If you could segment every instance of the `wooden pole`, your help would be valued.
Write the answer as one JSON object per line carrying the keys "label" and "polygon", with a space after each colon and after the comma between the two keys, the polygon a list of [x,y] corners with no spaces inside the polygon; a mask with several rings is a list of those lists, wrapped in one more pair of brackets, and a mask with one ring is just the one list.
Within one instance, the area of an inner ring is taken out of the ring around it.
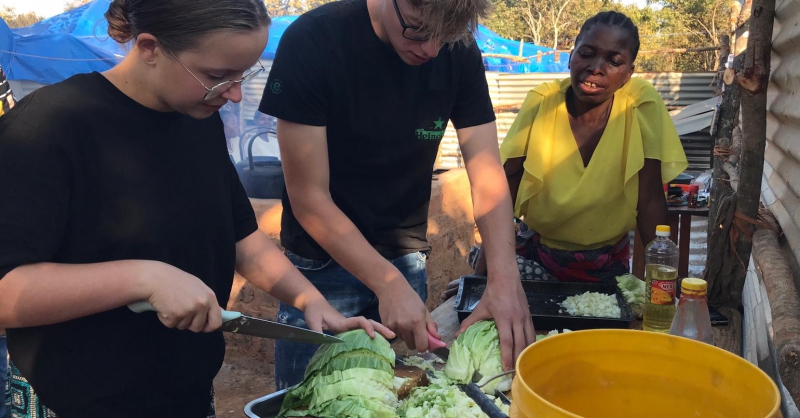
{"label": "wooden pole", "polygon": [[770,72],[771,44],[773,31],[775,8],[775,0],[754,0],[750,22],[750,31],[747,43],[747,49],[744,69],[737,73],[737,81],[742,89],[746,91],[741,97],[742,127],[743,140],[739,168],[739,182],[735,215],[746,217],[737,227],[738,236],[735,247],[738,258],[744,263],[732,278],[730,301],[728,305],[735,303],[740,304],[748,265],[752,248],[752,237],[756,227],[760,203],[766,139],[767,99],[766,94]]}
{"label": "wooden pole", "polygon": [[753,257],[759,266],[767,292],[772,315],[772,333],[778,369],[781,379],[795,403],[800,405],[800,299],[795,288],[793,275],[780,247],[775,232],[767,229],[759,229],[755,234],[753,240]]}
{"label": "wooden pole", "polygon": [[[766,91],[769,80],[770,57],[775,8],[775,0],[753,0],[750,18],[746,52],[742,61],[741,55],[736,58],[734,67],[742,70],[736,72],[735,83],[728,86],[725,93],[736,91],[741,93],[742,129],[743,137],[738,171],[739,183],[735,194],[725,182],[723,171],[724,159],[715,156],[715,184],[712,190],[712,203],[715,198],[713,194],[717,191],[716,214],[713,224],[709,226],[711,231],[708,244],[709,256],[704,276],[709,283],[709,301],[712,306],[722,306],[737,307],[741,305],[745,279],[752,249],[752,237],[758,218],[766,139]],[[728,133],[728,125],[734,126],[735,118],[725,120],[724,107],[731,107],[723,95],[717,139],[717,149],[730,150],[733,129]]]}
{"label": "wooden pole", "polygon": [[[739,92],[738,85],[725,85],[724,78],[720,76],[719,89],[723,91],[720,104],[715,114],[715,124],[711,128],[714,148],[725,149],[729,148],[734,128],[738,117],[739,103]],[[718,226],[717,220],[723,189],[729,188],[723,167],[725,160],[723,156],[712,154],[713,177],[709,210],[709,219],[714,221],[709,222],[708,243],[712,244],[712,234]],[[720,58],[718,71],[722,73],[726,72],[727,54]],[[723,37],[720,42],[724,46],[730,44],[730,37]],[[709,250],[713,247],[709,245]]]}
{"label": "wooden pole", "polygon": [[[725,152],[714,152],[712,157],[713,177],[709,210],[709,218],[707,238],[708,255],[703,277],[709,284],[709,304],[718,308],[728,304],[730,292],[727,286],[727,279],[738,269],[732,256],[732,245],[729,238],[736,198],[736,191],[732,189],[730,172],[739,169],[728,162]],[[725,151],[731,149],[733,134],[738,125],[740,101],[740,88],[734,81],[736,68],[742,68],[744,61],[744,55],[736,55],[731,68],[726,68],[729,53],[721,55],[718,69],[726,76],[721,77],[720,88],[724,88],[719,106],[715,115],[715,125],[711,128],[715,150]],[[730,39],[721,38],[721,46],[730,49]]]}

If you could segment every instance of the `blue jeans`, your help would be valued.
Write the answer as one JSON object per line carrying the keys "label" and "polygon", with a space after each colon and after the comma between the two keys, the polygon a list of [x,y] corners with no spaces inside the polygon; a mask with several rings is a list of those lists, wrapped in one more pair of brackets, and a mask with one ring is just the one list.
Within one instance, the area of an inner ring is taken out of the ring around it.
{"label": "blue jeans", "polygon": [[6,384],[8,376],[7,340],[5,334],[0,337],[0,418],[8,418],[9,416],[8,411],[5,404]]}
{"label": "blue jeans", "polygon": [[[377,296],[360,281],[333,260],[322,261],[306,259],[287,251],[287,257],[323,295],[331,305],[346,317],[362,316],[380,322]],[[320,345],[300,343],[277,339],[275,349],[275,377],[277,389],[281,390],[295,385],[303,380],[305,369]],[[424,302],[427,298],[426,253],[416,252],[394,259],[390,261],[404,276]],[[306,328],[303,312],[281,302],[277,318],[279,322]]]}

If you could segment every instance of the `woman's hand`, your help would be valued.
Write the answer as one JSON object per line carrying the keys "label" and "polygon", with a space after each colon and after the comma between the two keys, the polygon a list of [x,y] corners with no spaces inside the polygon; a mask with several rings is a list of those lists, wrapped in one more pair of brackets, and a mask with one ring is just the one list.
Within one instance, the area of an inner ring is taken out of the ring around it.
{"label": "woman's hand", "polygon": [[371,338],[375,338],[375,330],[389,340],[396,337],[395,333],[383,325],[375,321],[369,320],[362,316],[358,317],[346,318],[332,307],[326,300],[321,299],[307,304],[304,312],[306,323],[309,329],[319,332],[328,331],[335,333],[339,333],[358,328],[364,329]]}
{"label": "woman's hand", "polygon": [[212,332],[222,325],[221,308],[213,291],[198,278],[175,267],[165,263],[154,261],[142,261],[139,284],[143,290],[146,300],[156,309],[159,320],[167,327],[196,332]]}
{"label": "woman's hand", "polygon": [[440,296],[440,303],[443,303],[448,300],[452,297],[456,296],[460,283],[460,279],[456,279],[448,283],[446,287],[444,292]]}

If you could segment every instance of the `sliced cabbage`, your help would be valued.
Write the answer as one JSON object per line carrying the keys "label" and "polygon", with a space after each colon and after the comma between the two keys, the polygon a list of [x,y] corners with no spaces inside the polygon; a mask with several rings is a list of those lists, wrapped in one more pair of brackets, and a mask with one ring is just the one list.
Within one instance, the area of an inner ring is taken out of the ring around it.
{"label": "sliced cabbage", "polygon": [[405,418],[487,418],[479,406],[456,386],[440,381],[436,381],[427,386],[414,388],[409,396],[398,409],[398,416]]}
{"label": "sliced cabbage", "polygon": [[393,370],[395,355],[386,339],[377,333],[374,339],[369,337],[364,330],[358,329],[337,335],[344,343],[322,346],[314,355],[306,370],[304,380],[287,392],[278,417],[297,417],[312,416],[322,418],[362,418],[395,418],[398,404]]}
{"label": "sliced cabbage", "polygon": [[637,317],[641,317],[646,299],[645,292],[646,286],[644,281],[631,274],[626,274],[616,278],[619,287],[624,298],[631,306]]}
{"label": "sliced cabbage", "polygon": [[621,318],[621,311],[615,295],[610,295],[597,292],[586,292],[582,294],[568,297],[559,305],[567,310],[570,315],[575,316],[598,317],[617,318]]}
{"label": "sliced cabbage", "polygon": [[[487,379],[503,372],[499,341],[499,335],[495,323],[491,321],[481,321],[472,325],[454,341],[450,349],[450,354],[444,370],[446,376],[454,382],[464,384],[474,382],[480,384],[485,383]],[[504,392],[510,390],[512,378],[508,375],[490,382],[485,386],[481,388],[485,393],[492,394],[497,390]]]}
{"label": "sliced cabbage", "polygon": [[373,352],[375,355],[383,357],[390,365],[393,368],[395,364],[395,354],[390,345],[381,335],[377,334],[375,338],[370,338],[363,329],[356,329],[337,335],[337,337],[345,341],[344,343],[323,345],[312,357],[304,375],[308,376],[325,365],[332,359],[343,353],[359,350],[367,350]]}

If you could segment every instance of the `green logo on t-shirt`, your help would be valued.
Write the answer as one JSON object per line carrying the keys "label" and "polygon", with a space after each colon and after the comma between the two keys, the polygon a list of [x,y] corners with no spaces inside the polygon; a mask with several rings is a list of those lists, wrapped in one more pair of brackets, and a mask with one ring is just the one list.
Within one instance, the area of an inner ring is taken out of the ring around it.
{"label": "green logo on t-shirt", "polygon": [[421,128],[416,130],[416,136],[417,140],[425,140],[436,141],[441,140],[444,134],[446,126],[445,127],[446,121],[443,121],[440,116],[437,120],[433,121],[434,125],[432,129],[425,129]]}
{"label": "green logo on t-shirt", "polygon": [[275,79],[270,83],[269,87],[272,93],[275,94],[280,94],[282,90],[282,83],[280,79]]}

